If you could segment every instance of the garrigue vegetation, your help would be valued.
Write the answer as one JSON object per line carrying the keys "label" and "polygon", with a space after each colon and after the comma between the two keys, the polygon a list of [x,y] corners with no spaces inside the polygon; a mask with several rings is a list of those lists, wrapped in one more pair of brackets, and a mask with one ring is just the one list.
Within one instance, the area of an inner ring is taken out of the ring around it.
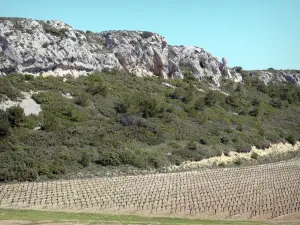
{"label": "garrigue vegetation", "polygon": [[[33,91],[38,92],[31,97],[42,106],[42,112],[37,116],[25,116],[21,107],[14,107],[0,113],[0,181],[16,180],[20,181],[47,178],[53,178],[76,171],[98,170],[106,166],[116,166],[125,165],[143,169],[159,168],[189,160],[199,160],[231,151],[249,152],[251,146],[255,145],[259,148],[267,148],[271,142],[287,141],[293,144],[300,138],[300,88],[288,83],[284,84],[271,84],[267,86],[254,76],[250,76],[248,72],[243,71],[244,82],[236,84],[229,80],[222,81],[221,90],[229,95],[216,90],[209,90],[208,85],[209,79],[198,81],[189,76],[182,80],[176,79],[167,81],[176,88],[164,87],[160,78],[139,78],[133,75],[116,72],[104,72],[78,78],[67,77],[65,83],[61,77],[47,77],[13,74],[0,78],[0,98],[2,102],[7,98],[15,100],[21,97],[21,91]],[[69,93],[72,99],[65,96]]]}

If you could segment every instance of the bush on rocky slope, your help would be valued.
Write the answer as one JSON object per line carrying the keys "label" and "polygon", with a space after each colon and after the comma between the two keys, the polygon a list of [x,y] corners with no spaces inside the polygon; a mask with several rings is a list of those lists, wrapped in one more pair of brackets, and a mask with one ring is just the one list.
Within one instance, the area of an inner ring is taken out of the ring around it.
{"label": "bush on rocky slope", "polygon": [[[127,165],[143,169],[159,168],[173,164],[179,164],[186,160],[199,160],[235,150],[241,152],[248,152],[250,146],[261,146],[265,148],[272,142],[287,140],[292,143],[300,138],[300,88],[293,86],[276,84],[262,87],[260,82],[249,81],[239,84],[235,84],[228,80],[222,81],[221,90],[227,92],[228,96],[217,90],[209,90],[206,84],[196,81],[174,79],[169,81],[176,89],[163,86],[162,80],[154,78],[139,78],[133,75],[114,72],[107,72],[76,78],[68,77],[65,83],[61,77],[38,77],[34,78],[22,75],[7,76],[0,78],[0,84],[7,85],[1,90],[2,97],[17,98],[22,91],[32,90],[38,92],[31,97],[42,106],[42,111],[39,116],[25,116],[16,108],[0,112],[0,173],[1,181],[19,180],[19,181],[58,177],[64,174],[92,169],[99,170],[103,167]],[[278,107],[272,102],[281,100],[282,107]],[[67,93],[74,98],[66,98]]]}

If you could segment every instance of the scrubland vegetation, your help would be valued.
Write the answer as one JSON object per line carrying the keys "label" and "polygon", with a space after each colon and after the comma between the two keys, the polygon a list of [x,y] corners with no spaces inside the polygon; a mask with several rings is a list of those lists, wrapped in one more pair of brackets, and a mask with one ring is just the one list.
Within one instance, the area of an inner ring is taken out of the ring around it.
{"label": "scrubland vegetation", "polygon": [[[300,138],[300,88],[288,83],[284,84],[271,84],[267,86],[254,75],[250,76],[248,72],[242,71],[244,82],[236,84],[229,80],[223,80],[220,89],[229,95],[208,88],[209,79],[198,81],[187,75],[185,80],[176,79],[167,81],[176,88],[164,87],[160,78],[139,78],[133,75],[116,72],[104,72],[78,78],[67,77],[67,82],[60,77],[48,77],[14,74],[0,78],[0,98],[2,102],[7,98],[15,100],[21,97],[21,92],[35,91],[32,98],[42,106],[42,112],[37,116],[25,116],[21,107],[13,107],[5,111],[0,110],[0,181],[20,181],[59,177],[64,174],[95,168],[126,165],[141,169],[157,169],[173,164],[177,165],[186,160],[199,160],[231,151],[249,152],[253,145],[259,148],[266,148],[272,143],[287,141],[293,144]],[[67,98],[68,93],[74,98]]]}

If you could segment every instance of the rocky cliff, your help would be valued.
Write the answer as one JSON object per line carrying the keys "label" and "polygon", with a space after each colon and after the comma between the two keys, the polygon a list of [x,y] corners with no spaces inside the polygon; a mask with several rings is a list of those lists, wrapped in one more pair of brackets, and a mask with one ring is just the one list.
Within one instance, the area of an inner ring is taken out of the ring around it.
{"label": "rocky cliff", "polygon": [[[10,18],[0,18],[0,75],[3,75],[15,72],[49,75],[56,75],[60,76],[70,74],[74,76],[84,75],[90,72],[108,70],[126,71],[141,76],[160,76],[166,79],[171,78],[183,78],[186,70],[199,79],[205,77],[209,77],[214,84],[218,85],[222,77],[239,81],[243,80],[241,74],[229,69],[224,58],[221,62],[216,58],[202,48],[191,46],[172,46],[168,44],[165,38],[157,34],[151,32],[131,31],[108,31],[97,33],[79,31],[60,21],[55,20],[39,21],[30,19]],[[300,84],[300,74],[296,72],[283,72],[273,71],[268,73],[259,72],[261,79],[267,82],[274,80],[289,80]]]}

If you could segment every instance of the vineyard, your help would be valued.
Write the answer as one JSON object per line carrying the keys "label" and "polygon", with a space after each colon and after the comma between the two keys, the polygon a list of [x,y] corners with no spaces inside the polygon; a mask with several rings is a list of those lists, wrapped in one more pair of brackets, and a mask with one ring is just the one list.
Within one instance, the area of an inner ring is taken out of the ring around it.
{"label": "vineyard", "polygon": [[232,168],[204,169],[197,171],[163,174],[82,179],[26,183],[6,184],[0,185],[0,208],[12,208],[37,209],[61,211],[100,212],[150,215],[179,216],[201,218],[220,218],[225,219],[229,218],[266,219],[274,218],[288,214],[300,213],[300,160],[291,160],[283,162],[256,166]]}

